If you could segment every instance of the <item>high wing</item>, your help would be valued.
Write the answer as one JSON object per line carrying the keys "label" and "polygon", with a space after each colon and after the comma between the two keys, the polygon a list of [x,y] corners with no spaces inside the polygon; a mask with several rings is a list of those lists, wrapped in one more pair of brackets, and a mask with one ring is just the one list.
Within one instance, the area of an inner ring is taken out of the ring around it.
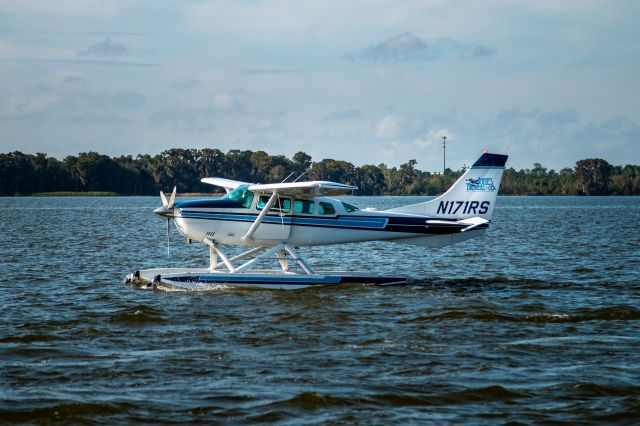
{"label": "high wing", "polygon": [[305,195],[309,196],[330,195],[338,195],[347,194],[358,188],[356,186],[334,182],[326,181],[314,181],[267,184],[255,184],[222,178],[213,177],[201,178],[201,182],[225,188],[228,193],[241,185],[248,185],[248,190],[255,193],[272,193],[277,192],[282,195]]}
{"label": "high wing", "polygon": [[272,184],[253,184],[248,187],[250,191],[258,193],[272,193],[276,192],[282,195],[306,195],[310,196],[329,195],[336,195],[347,194],[356,189],[356,186],[334,182],[326,181],[308,181],[306,182],[278,183]]}
{"label": "high wing", "polygon": [[222,178],[212,177],[201,178],[201,182],[212,185],[217,186],[223,187],[227,193],[241,185],[252,185],[252,184],[245,182]]}
{"label": "high wing", "polygon": [[228,194],[233,190],[243,185],[250,191],[254,193],[263,194],[267,193],[271,195],[269,199],[247,232],[242,238],[243,242],[251,239],[266,215],[280,195],[300,196],[301,195],[313,196],[322,195],[338,195],[347,193],[358,188],[356,186],[326,181],[293,182],[289,183],[261,184],[253,184],[221,178],[203,178],[201,181],[208,184],[224,187]]}

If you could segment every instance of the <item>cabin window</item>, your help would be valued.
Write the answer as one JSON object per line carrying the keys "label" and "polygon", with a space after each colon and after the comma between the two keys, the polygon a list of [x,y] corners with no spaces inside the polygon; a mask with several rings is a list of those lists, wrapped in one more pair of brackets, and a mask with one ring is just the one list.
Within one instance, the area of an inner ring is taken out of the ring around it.
{"label": "cabin window", "polygon": [[248,188],[249,185],[244,184],[239,186],[224,196],[223,199],[228,199],[228,200],[240,202],[244,208],[250,208],[253,201],[254,196],[253,192],[249,191]]}
{"label": "cabin window", "polygon": [[310,200],[300,200],[296,199],[295,201],[294,199],[294,207],[293,209],[294,213],[303,214],[313,214],[314,212],[314,202]]}
{"label": "cabin window", "polygon": [[321,215],[334,215],[335,213],[335,209],[333,205],[329,203],[325,202],[320,202],[319,205],[318,209],[318,213]]}
{"label": "cabin window", "polygon": [[291,199],[286,198],[277,200],[274,206],[279,209],[285,213],[289,213],[291,210]]}
{"label": "cabin window", "polygon": [[[270,210],[275,212],[288,213],[291,211],[291,199],[287,198],[276,198],[274,203]],[[264,208],[271,196],[269,195],[261,195],[256,206],[257,210],[261,210]]]}
{"label": "cabin window", "polygon": [[342,204],[346,212],[350,213],[351,212],[358,211],[359,209],[359,208],[355,206],[345,202],[342,202]]}

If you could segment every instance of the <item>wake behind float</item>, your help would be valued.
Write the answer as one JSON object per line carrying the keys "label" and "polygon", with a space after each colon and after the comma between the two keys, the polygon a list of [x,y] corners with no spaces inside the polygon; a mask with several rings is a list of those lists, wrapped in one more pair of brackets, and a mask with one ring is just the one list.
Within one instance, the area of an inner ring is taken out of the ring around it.
{"label": "wake behind float", "polygon": [[[162,205],[153,212],[167,219],[167,230],[172,219],[180,233],[190,241],[198,241],[208,246],[211,259],[207,268],[162,268],[137,271],[124,279],[128,283],[140,283],[144,286],[192,290],[222,285],[288,289],[295,289],[320,285],[338,285],[346,283],[367,283],[381,285],[403,284],[407,278],[375,275],[367,272],[314,271],[298,253],[297,248],[378,240],[437,248],[457,243],[484,234],[490,223],[507,155],[485,153],[441,196],[429,201],[386,210],[362,209],[331,196],[347,194],[358,187],[329,181],[315,181],[267,184],[255,184],[220,178],[202,178],[202,182],[226,188],[227,194],[221,198],[175,202],[175,187],[169,201],[161,191]],[[250,249],[234,257],[229,257],[223,249],[224,245],[244,246]],[[277,260],[280,269],[257,269],[265,259]]]}

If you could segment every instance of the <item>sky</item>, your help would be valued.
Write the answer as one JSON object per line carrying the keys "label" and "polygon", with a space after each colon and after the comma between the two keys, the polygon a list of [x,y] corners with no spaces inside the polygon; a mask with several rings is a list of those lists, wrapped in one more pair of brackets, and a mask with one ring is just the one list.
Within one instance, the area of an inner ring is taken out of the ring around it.
{"label": "sky", "polygon": [[396,167],[414,158],[420,170],[439,171],[443,162],[442,136],[447,136],[446,162],[454,170],[471,163],[485,150],[510,155],[507,166],[531,169],[536,162],[549,169],[572,168],[579,159],[600,157],[615,165],[640,164],[640,1],[551,0],[520,1],[370,0],[191,1],[73,0],[0,0],[0,152],[46,153],[59,159],[82,152],[95,151],[113,156],[144,153],[155,154],[172,147],[262,150],[291,157],[296,151],[305,151],[317,162],[325,158],[348,160],[356,165],[384,163]]}

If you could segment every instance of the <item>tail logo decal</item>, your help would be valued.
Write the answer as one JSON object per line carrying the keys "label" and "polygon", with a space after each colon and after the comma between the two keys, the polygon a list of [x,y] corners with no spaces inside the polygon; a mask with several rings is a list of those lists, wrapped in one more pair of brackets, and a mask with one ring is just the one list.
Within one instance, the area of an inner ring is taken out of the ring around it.
{"label": "tail logo decal", "polygon": [[482,177],[476,178],[478,179],[468,178],[466,180],[466,190],[469,192],[474,192],[478,191],[485,192],[491,192],[496,191],[496,188],[491,177],[484,178]]}

